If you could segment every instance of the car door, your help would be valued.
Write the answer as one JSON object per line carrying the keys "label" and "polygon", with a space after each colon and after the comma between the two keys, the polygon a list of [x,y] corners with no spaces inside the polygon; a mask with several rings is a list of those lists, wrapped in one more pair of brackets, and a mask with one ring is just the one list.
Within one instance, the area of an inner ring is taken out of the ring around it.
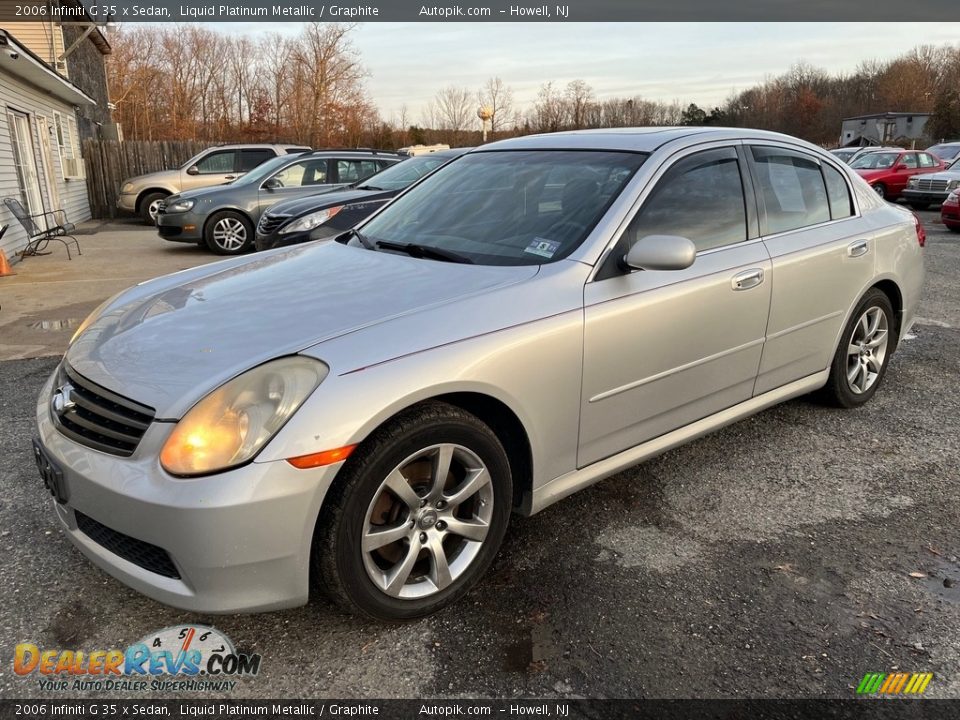
{"label": "car door", "polygon": [[261,182],[258,192],[259,202],[259,210],[254,222],[258,220],[260,214],[273,205],[279,202],[321,193],[336,187],[331,181],[331,162],[329,158],[321,157],[308,157],[285,166]]}
{"label": "car door", "polygon": [[[770,261],[763,243],[757,240],[756,204],[743,156],[733,144],[679,154],[660,170],[649,193],[584,292],[584,360],[578,466],[584,466],[751,398],[759,366],[770,301]],[[634,242],[648,235],[681,235],[693,241],[698,251],[693,265],[683,271],[624,271],[618,263]]]}
{"label": "car door", "polygon": [[917,153],[903,153],[894,169],[888,184],[888,196],[896,196],[904,190],[908,181],[911,176],[920,173]]}
{"label": "car door", "polygon": [[238,177],[237,166],[237,151],[233,149],[226,149],[218,150],[214,149],[205,154],[191,167],[181,171],[181,191],[212,186],[226,183]]}
{"label": "car door", "polygon": [[857,212],[848,179],[838,165],[822,160],[818,156],[789,147],[763,144],[750,147],[749,154],[760,210],[760,229],[772,262],[772,295],[765,343],[755,393],[759,394],[827,369],[832,359],[836,342],[848,312],[873,275],[876,251],[870,225]]}

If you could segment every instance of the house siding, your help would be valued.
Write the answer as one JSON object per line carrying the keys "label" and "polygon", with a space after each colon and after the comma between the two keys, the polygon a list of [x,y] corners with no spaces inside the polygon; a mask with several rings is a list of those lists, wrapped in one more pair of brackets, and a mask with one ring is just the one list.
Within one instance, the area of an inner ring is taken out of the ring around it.
{"label": "house siding", "polygon": [[[30,119],[32,145],[40,182],[40,189],[45,211],[53,209],[48,196],[44,165],[41,154],[36,117],[43,116],[52,126],[54,110],[67,115],[74,115],[74,108],[5,73],[0,75],[0,199],[8,197],[21,198],[13,158],[11,135],[6,110],[11,109],[27,114]],[[71,223],[76,223],[91,218],[86,186],[84,179],[64,180],[56,142],[52,139],[53,176],[59,192],[61,205]],[[0,246],[11,263],[17,259],[16,253],[24,248],[28,239],[24,230],[4,204],[0,203],[0,226],[8,223],[9,229],[0,241]]]}
{"label": "house siding", "polygon": [[[31,22],[17,22],[9,27],[18,42],[25,46],[47,63],[52,66],[59,57],[63,54],[65,49],[63,32],[61,26],[56,23],[33,21]],[[68,70],[65,63],[61,61],[57,69],[60,74],[68,77]]]}

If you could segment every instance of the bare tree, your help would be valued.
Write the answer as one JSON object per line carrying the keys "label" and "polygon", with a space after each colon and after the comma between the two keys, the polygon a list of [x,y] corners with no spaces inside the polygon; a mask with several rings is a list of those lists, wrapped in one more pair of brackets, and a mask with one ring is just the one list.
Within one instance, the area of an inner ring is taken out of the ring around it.
{"label": "bare tree", "polygon": [[490,122],[491,137],[495,139],[497,132],[508,126],[512,118],[511,114],[513,110],[513,92],[511,88],[505,85],[500,77],[490,77],[477,93],[477,101],[481,107],[489,107],[493,112]]}
{"label": "bare tree", "polygon": [[446,131],[450,145],[459,145],[466,130],[468,130],[474,116],[474,110],[471,93],[468,89],[450,85],[438,91],[433,102],[436,123],[439,128]]}
{"label": "bare tree", "polygon": [[589,107],[593,101],[594,94],[592,88],[584,81],[579,78],[568,83],[564,93],[564,98],[568,109],[569,121],[573,128],[578,129],[586,127]]}

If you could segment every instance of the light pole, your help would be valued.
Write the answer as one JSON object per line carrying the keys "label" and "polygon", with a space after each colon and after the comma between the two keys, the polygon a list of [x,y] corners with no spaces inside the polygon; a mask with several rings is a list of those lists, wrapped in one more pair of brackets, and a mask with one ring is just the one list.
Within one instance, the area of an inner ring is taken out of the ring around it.
{"label": "light pole", "polygon": [[482,142],[486,144],[487,138],[488,126],[494,114],[493,108],[488,106],[480,106],[477,110],[477,117],[482,121]]}

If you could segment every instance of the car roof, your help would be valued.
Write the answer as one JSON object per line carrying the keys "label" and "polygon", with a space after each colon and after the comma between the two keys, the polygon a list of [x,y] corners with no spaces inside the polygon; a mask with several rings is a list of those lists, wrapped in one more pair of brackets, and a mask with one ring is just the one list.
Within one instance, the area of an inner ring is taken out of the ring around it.
{"label": "car roof", "polygon": [[669,143],[686,144],[690,145],[713,141],[732,140],[766,140],[788,142],[823,151],[818,147],[792,136],[768,131],[739,128],[709,127],[636,127],[570,131],[519,137],[498,141],[477,148],[472,152],[480,152],[492,150],[534,150],[538,149],[565,150],[606,150],[649,153]]}

